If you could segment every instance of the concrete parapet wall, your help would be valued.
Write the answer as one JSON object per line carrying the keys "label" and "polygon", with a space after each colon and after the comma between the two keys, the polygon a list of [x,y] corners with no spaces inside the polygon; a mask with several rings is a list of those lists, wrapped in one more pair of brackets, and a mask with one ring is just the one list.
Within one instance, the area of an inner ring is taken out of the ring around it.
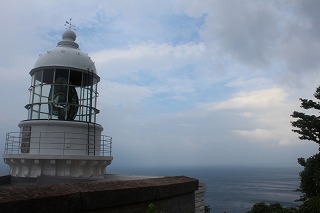
{"label": "concrete parapet wall", "polygon": [[199,182],[199,186],[198,190],[195,193],[195,212],[198,213],[205,213],[205,187],[206,187],[205,183],[201,182]]}
{"label": "concrete parapet wall", "polygon": [[146,212],[148,205],[152,203],[159,207],[160,210],[167,213],[179,213],[177,212],[191,213],[195,213],[195,192],[198,188],[198,180],[192,178],[181,176],[175,177],[165,177],[136,180],[116,181],[104,181],[103,179],[98,181],[67,184],[37,185],[27,186],[1,186],[0,195],[0,212],[24,212],[29,213],[44,212],[69,212],[83,212],[100,213],[104,212],[113,213],[141,213]]}

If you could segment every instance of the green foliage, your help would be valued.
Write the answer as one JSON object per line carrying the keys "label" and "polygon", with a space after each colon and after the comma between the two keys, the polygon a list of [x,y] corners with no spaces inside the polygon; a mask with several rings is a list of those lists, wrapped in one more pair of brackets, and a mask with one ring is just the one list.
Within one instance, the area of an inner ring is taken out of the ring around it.
{"label": "green foliage", "polygon": [[[272,204],[268,205],[264,203],[256,203],[248,213],[320,213],[320,153],[314,155],[307,159],[302,158],[298,158],[298,163],[305,168],[300,174],[300,190],[303,194],[300,200],[304,202],[297,208],[292,207],[290,208],[285,208],[278,204]],[[292,126],[296,128],[291,131],[299,133],[299,139],[304,140],[310,140],[319,144],[320,146],[320,116],[313,115],[309,115],[301,112],[294,111],[291,116],[297,120],[291,122]],[[301,108],[308,110],[320,110],[320,102],[316,102],[312,100],[304,99],[300,99],[301,103]],[[314,94],[314,97],[320,101],[320,85]]]}
{"label": "green foliage", "polygon": [[205,213],[210,213],[211,211],[211,207],[209,205],[205,205]]}
{"label": "green foliage", "polygon": [[297,208],[291,207],[287,208],[283,207],[278,203],[276,203],[268,205],[262,202],[254,204],[251,210],[246,213],[296,213],[298,212]]}
{"label": "green foliage", "polygon": [[[299,201],[303,201],[299,208],[299,213],[320,213],[320,155],[319,153],[312,156],[307,159],[302,158],[298,158],[298,163],[305,168],[300,174],[300,191],[304,194]],[[315,142],[320,145],[320,120],[319,116],[313,115],[308,115],[304,113],[294,111],[292,115],[293,118],[297,118],[297,120],[292,122],[292,126],[298,128],[292,130],[297,133],[298,133],[301,140],[310,140]],[[311,109],[316,110],[320,110],[320,103],[312,100],[305,99],[301,99],[301,108],[306,110]],[[314,97],[320,101],[320,85],[314,94]]]}
{"label": "green foliage", "polygon": [[150,203],[147,209],[146,213],[164,213],[161,211],[160,210],[155,204],[151,203],[151,205]]}
{"label": "green foliage", "polygon": [[299,213],[320,213],[320,196],[315,196],[317,197],[313,197],[307,200],[301,205],[299,209]]}
{"label": "green foliage", "polygon": [[300,158],[298,158],[298,162],[301,166],[305,167],[306,166],[306,162],[304,158],[302,157]]}
{"label": "green foliage", "polygon": [[316,196],[320,196],[320,155],[319,153],[312,156],[306,160],[305,159],[301,160],[302,158],[299,158],[298,161],[300,165],[304,166],[304,170],[300,173],[300,181],[301,179],[300,185],[300,189],[303,194],[304,192],[304,194],[301,200],[304,201],[308,199]]}
{"label": "green foliage", "polygon": [[[300,135],[298,139],[305,140],[310,140],[315,142],[319,144],[320,146],[320,116],[313,115],[309,115],[301,112],[294,111],[292,115],[290,115],[298,120],[291,122],[293,127],[297,127],[291,131],[298,133]],[[320,110],[320,103],[315,101],[306,99],[301,99],[300,97],[301,104],[301,108],[307,110],[309,109]],[[313,96],[319,100],[320,100],[320,86],[319,86]]]}

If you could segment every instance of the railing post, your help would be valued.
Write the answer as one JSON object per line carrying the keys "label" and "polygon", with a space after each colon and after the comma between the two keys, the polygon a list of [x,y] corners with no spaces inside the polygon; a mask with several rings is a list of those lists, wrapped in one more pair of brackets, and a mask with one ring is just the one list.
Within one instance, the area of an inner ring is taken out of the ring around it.
{"label": "railing post", "polygon": [[63,152],[63,156],[64,154],[64,153],[66,145],[66,140],[65,131],[64,134],[64,139]]}
{"label": "railing post", "polygon": [[[19,134],[17,144],[18,142],[18,151],[17,149],[18,154],[21,154],[21,141],[22,135],[21,137],[22,133],[20,132]],[[14,135],[13,137],[12,144],[14,145],[16,139]]]}
{"label": "railing post", "polygon": [[[21,154],[22,140],[22,136],[23,132],[20,132],[18,138],[18,154]],[[13,136],[13,142],[12,142],[14,145],[15,141],[15,136]]]}
{"label": "railing post", "polygon": [[8,152],[8,143],[9,133],[6,133],[6,137],[5,150],[5,154],[9,153]]}
{"label": "railing post", "polygon": [[43,132],[40,132],[39,135],[39,143],[38,154],[40,154],[41,146],[41,140],[42,134],[41,133]]}
{"label": "railing post", "polygon": [[112,137],[110,137],[110,147],[109,145],[110,153],[109,153],[111,157],[112,153]]}
{"label": "railing post", "polygon": [[102,153],[102,156],[105,156],[105,137],[106,136],[102,135],[102,139],[103,143],[102,151],[101,155]]}

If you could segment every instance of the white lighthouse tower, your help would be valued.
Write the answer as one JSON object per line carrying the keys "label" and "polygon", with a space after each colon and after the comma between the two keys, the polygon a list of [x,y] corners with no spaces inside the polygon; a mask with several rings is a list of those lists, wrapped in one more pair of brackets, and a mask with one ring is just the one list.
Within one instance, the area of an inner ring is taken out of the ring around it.
{"label": "white lighthouse tower", "polygon": [[97,87],[100,78],[97,74],[96,68],[94,63],[88,55],[79,49],[79,45],[75,42],[76,38],[76,33],[72,30],[71,19],[68,27],[62,35],[62,41],[58,42],[57,47],[47,51],[41,55],[30,72],[31,77],[30,96],[29,104],[25,106],[28,111],[28,118],[19,123],[20,132],[15,132],[7,133],[5,149],[4,160],[10,167],[10,175],[18,177],[58,176],[73,177],[99,177],[103,176],[107,165],[111,164],[112,160],[111,151],[111,137],[102,135],[103,127],[96,122],[96,117],[99,111],[96,107],[98,94]]}

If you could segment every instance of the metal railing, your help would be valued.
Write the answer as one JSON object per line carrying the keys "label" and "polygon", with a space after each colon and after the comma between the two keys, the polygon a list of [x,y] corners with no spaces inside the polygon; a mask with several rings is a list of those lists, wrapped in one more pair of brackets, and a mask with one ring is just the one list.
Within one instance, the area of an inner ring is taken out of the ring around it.
{"label": "metal railing", "polygon": [[[5,154],[26,154],[49,155],[73,155],[96,156],[111,156],[112,142],[112,137],[104,135],[98,135],[94,136],[93,134],[73,133],[69,132],[54,132],[46,131],[38,132],[23,131],[19,132],[10,132],[6,134]],[[90,149],[95,150],[89,152]],[[89,153],[95,153],[93,154],[87,154]]]}

